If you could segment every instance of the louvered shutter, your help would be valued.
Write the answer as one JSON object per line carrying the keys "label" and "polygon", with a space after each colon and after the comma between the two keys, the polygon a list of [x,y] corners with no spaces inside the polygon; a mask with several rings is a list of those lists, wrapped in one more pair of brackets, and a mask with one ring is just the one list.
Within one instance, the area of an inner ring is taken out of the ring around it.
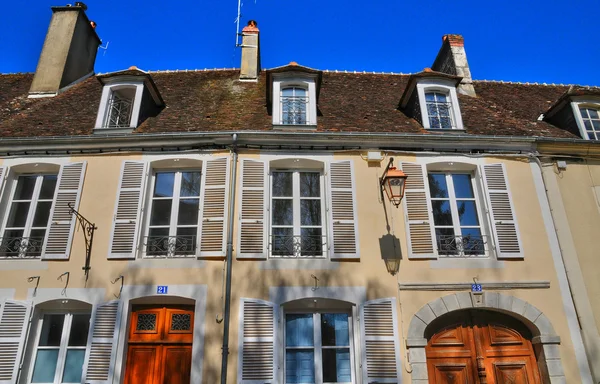
{"label": "louvered shutter", "polygon": [[120,181],[117,196],[110,243],[108,259],[135,259],[138,247],[139,229],[141,219],[143,198],[147,171],[147,165],[145,162],[133,161],[124,161],[122,168]]}
{"label": "louvered shutter", "polygon": [[434,242],[435,236],[433,228],[433,222],[429,190],[428,189],[426,170],[424,166],[419,164],[404,162],[401,165],[403,172],[407,175],[405,193],[403,201],[403,205],[405,216],[407,234],[408,256],[409,259],[429,259],[436,258],[436,248]]}
{"label": "louvered shutter", "polygon": [[224,257],[226,244],[226,221],[228,196],[229,164],[228,158],[223,157],[205,162],[205,169],[202,184],[203,188],[202,203],[202,217],[200,225],[200,242],[199,246],[200,250],[199,257]]}
{"label": "louvered shutter", "polygon": [[267,255],[266,227],[267,223],[267,188],[268,188],[266,163],[263,161],[244,159],[242,161],[241,184],[241,199],[239,221],[239,237],[237,258],[261,259],[266,259]]}
{"label": "louvered shutter", "polygon": [[490,210],[489,214],[495,245],[497,257],[500,259],[523,258],[523,254],[515,214],[505,170],[504,163],[482,165],[484,183],[488,206]]}
{"label": "louvered shutter", "polygon": [[329,196],[328,202],[329,212],[329,227],[331,235],[329,237],[331,259],[359,259],[358,229],[355,193],[355,182],[353,172],[353,165],[351,161],[334,161],[329,164],[328,176]]}
{"label": "louvered shutter", "polygon": [[120,326],[120,321],[121,309],[119,300],[96,305],[93,310],[86,352],[86,356],[83,370],[85,373],[84,383],[106,384],[112,383],[114,372],[116,350]]}
{"label": "louvered shutter", "polygon": [[397,326],[396,303],[395,297],[365,302],[361,307],[360,321],[362,341],[362,372],[364,384],[377,383],[401,383],[401,369],[399,344],[400,340]]}
{"label": "louvered shutter", "polygon": [[69,203],[76,210],[78,209],[86,167],[86,162],[69,163],[62,166],[59,173],[57,183],[52,209],[50,216],[50,226],[42,250],[42,259],[68,259],[70,254],[70,249],[76,222],[75,216],[69,212]]}
{"label": "louvered shutter", "polygon": [[0,308],[0,384],[12,384],[16,383],[20,368],[28,329],[31,311],[31,303],[6,300]]}
{"label": "louvered shutter", "polygon": [[274,304],[266,301],[251,299],[241,299],[240,314],[240,323],[238,383],[245,384],[257,384],[276,383],[276,369],[275,358],[276,354],[275,327],[275,308]]}

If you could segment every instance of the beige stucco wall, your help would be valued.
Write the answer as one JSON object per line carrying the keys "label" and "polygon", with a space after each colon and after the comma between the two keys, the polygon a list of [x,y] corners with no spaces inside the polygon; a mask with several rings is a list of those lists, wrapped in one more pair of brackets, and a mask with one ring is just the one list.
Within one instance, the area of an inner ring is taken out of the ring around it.
{"label": "beige stucco wall", "polygon": [[[404,341],[412,317],[424,304],[454,292],[399,292],[397,283],[471,283],[475,277],[481,282],[520,281],[550,281],[550,289],[513,290],[502,292],[525,300],[541,310],[550,320],[561,340],[561,356],[567,382],[572,383],[580,382],[574,351],[564,311],[547,235],[530,166],[526,161],[487,158],[486,163],[505,162],[515,208],[525,259],[497,264],[497,268],[477,268],[473,269],[440,267],[435,261],[408,261],[403,207],[396,208],[386,203],[386,210],[379,198],[378,179],[382,173],[387,160],[378,166],[369,165],[358,153],[342,153],[331,158],[337,160],[352,159],[354,164],[361,262],[332,262],[333,268],[316,270],[306,266],[302,269],[264,269],[264,262],[235,259],[234,252],[229,366],[228,377],[230,383],[237,382],[239,316],[240,298],[245,297],[269,300],[269,288],[274,287],[314,286],[312,275],[318,276],[320,287],[366,287],[367,299],[397,297],[398,326],[401,334],[401,359],[405,368],[406,364]],[[213,383],[218,381],[220,373],[222,333],[223,324],[216,324],[215,317],[222,314],[223,262],[218,260],[191,261],[181,264],[176,260],[165,269],[165,263],[149,263],[147,268],[139,268],[140,261],[110,261],[106,259],[122,160],[143,158],[138,154],[73,157],[68,161],[86,160],[88,164],[79,211],[97,225],[89,280],[86,285],[81,268],[84,264],[84,243],[81,231],[75,232],[70,261],[61,262],[23,261],[0,261],[0,288],[16,288],[15,299],[25,299],[33,284],[26,281],[29,276],[40,275],[40,288],[62,288],[64,283],[56,280],[58,276],[67,271],[71,272],[69,288],[105,288],[105,300],[110,300],[118,293],[119,285],[112,285],[110,281],[123,274],[126,285],[152,285],[205,284],[207,288],[203,382]],[[388,274],[379,249],[379,238],[386,234],[386,211],[392,232],[400,240],[403,258],[398,276]],[[396,164],[400,161],[415,161],[415,156],[395,155]],[[239,159],[261,157],[257,152],[242,152]],[[403,369],[404,383],[410,383],[410,374]],[[236,213],[240,205],[238,192],[236,201]],[[233,228],[237,239],[237,223]],[[580,196],[573,196],[574,205]],[[587,237],[592,241],[593,236],[590,232]],[[592,245],[588,260],[592,259]],[[599,293],[600,285],[593,291]],[[240,184],[238,168],[238,191]],[[600,180],[600,170],[596,179]]]}

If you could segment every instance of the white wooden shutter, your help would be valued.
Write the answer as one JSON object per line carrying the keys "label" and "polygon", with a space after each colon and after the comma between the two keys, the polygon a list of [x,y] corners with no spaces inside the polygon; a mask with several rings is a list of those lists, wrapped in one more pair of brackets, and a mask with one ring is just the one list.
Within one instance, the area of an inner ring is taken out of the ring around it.
{"label": "white wooden shutter", "polygon": [[241,299],[240,312],[240,321],[238,383],[243,384],[257,384],[276,383],[276,366],[275,362],[276,352],[275,329],[275,307],[273,303],[261,300],[249,299]]}
{"label": "white wooden shutter", "polygon": [[421,164],[404,162],[401,165],[403,171],[407,176],[405,194],[403,201],[407,234],[408,256],[409,259],[433,259],[437,258],[436,247],[434,241],[435,237],[430,196],[427,181],[427,176],[425,167]]}
{"label": "white wooden shutter", "polygon": [[488,206],[490,210],[489,214],[495,245],[497,257],[500,259],[523,258],[523,254],[511,196],[505,170],[504,164],[501,163],[482,165],[482,172]]}
{"label": "white wooden shutter", "polygon": [[328,176],[329,186],[328,206],[329,208],[329,227],[331,235],[328,237],[330,245],[331,259],[359,259],[358,228],[355,192],[355,184],[352,161],[343,160],[345,161],[334,161],[329,164]]}
{"label": "white wooden shutter", "polygon": [[86,167],[86,162],[79,162],[75,163],[71,163],[61,166],[57,181],[52,210],[50,214],[50,225],[45,240],[42,251],[42,259],[68,259],[70,255],[70,249],[76,222],[75,215],[69,213],[69,202],[76,211],[78,209]]}
{"label": "white wooden shutter", "polygon": [[85,359],[83,370],[85,376],[84,383],[105,384],[112,383],[114,372],[116,350],[120,326],[121,309],[120,302],[116,300],[94,306],[92,314]]}
{"label": "white wooden shutter", "polygon": [[229,166],[228,158],[223,157],[206,161],[203,174],[202,185],[203,189],[201,198],[202,204],[202,213],[200,226],[199,257],[225,257],[226,247],[226,223],[228,196]]}
{"label": "white wooden shutter", "polygon": [[25,344],[26,340],[32,306],[30,302],[23,302],[6,300],[0,309],[0,384],[12,384],[16,383],[20,368]]}
{"label": "white wooden shutter", "polygon": [[374,383],[401,383],[401,369],[399,344],[400,340],[397,326],[396,303],[395,298],[386,298],[364,302],[360,309],[361,342],[362,346],[362,367],[363,383],[367,384]]}
{"label": "white wooden shutter", "polygon": [[2,202],[3,197],[4,193],[4,189],[6,182],[7,177],[9,168],[5,166],[0,166],[0,202]]}
{"label": "white wooden shutter", "polygon": [[142,206],[147,170],[147,163],[138,161],[124,161],[123,163],[115,208],[108,259],[135,259],[138,246],[139,230],[142,214]]}
{"label": "white wooden shutter", "polygon": [[266,259],[267,255],[267,195],[268,183],[266,162],[257,160],[243,159],[241,163],[241,199],[239,219],[239,236],[237,258],[262,259]]}

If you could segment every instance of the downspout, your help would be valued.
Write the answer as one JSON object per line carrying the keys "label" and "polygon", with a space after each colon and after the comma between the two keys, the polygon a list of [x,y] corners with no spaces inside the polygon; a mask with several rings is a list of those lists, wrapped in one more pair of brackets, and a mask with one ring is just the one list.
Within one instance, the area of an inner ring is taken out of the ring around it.
{"label": "downspout", "polygon": [[[567,318],[568,326],[575,351],[575,355],[582,383],[593,383],[592,374],[592,368],[590,367],[584,340],[584,334],[578,325],[586,321],[580,317],[577,308],[580,304],[572,290],[572,278],[571,273],[564,263],[565,256],[560,241],[560,237],[556,226],[556,222],[555,214],[550,204],[550,197],[544,172],[542,163],[536,154],[532,154],[530,157],[536,164],[539,169],[539,174],[549,214],[550,213],[552,233],[558,247],[559,261],[558,266],[555,259],[555,267],[557,270],[559,281],[559,289],[566,291],[570,300],[564,308]],[[566,280],[566,287],[560,287],[560,275],[562,271],[564,274],[564,280]],[[570,312],[576,321],[575,325],[569,317]],[[578,348],[579,343],[583,349]]]}
{"label": "downspout", "polygon": [[232,146],[230,151],[232,155],[231,165],[232,169],[229,196],[228,219],[226,262],[227,267],[226,272],[225,294],[224,313],[223,321],[224,320],[222,353],[221,376],[221,384],[227,384],[227,372],[229,348],[229,330],[230,320],[231,298],[232,262],[233,244],[234,211],[235,201],[237,165],[238,156],[237,149],[237,134],[233,134],[232,141]]}

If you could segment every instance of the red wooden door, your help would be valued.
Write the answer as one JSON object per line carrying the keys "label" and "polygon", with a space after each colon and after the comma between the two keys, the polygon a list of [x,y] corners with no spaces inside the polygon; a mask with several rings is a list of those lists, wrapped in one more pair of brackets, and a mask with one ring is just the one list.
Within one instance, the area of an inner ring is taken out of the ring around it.
{"label": "red wooden door", "polygon": [[431,384],[484,384],[534,384],[541,383],[534,352],[531,343],[531,334],[523,324],[508,316],[498,313],[479,311],[464,311],[441,319],[434,325],[438,330],[429,339],[426,350],[429,380]]}
{"label": "red wooden door", "polygon": [[125,380],[125,384],[190,384],[191,357],[193,334],[193,308],[154,308],[135,308],[132,314],[130,328]]}

